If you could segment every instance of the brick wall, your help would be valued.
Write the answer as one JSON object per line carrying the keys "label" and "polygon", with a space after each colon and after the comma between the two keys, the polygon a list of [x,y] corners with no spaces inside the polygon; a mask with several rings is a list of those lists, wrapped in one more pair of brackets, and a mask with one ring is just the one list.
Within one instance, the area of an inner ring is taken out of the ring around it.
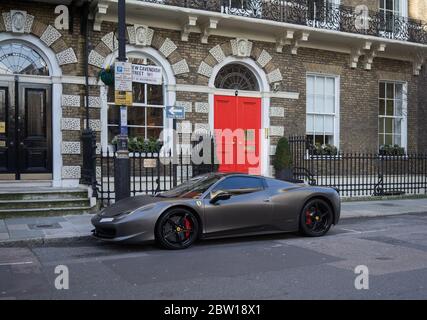
{"label": "brick wall", "polygon": [[[306,92],[306,72],[314,72],[338,75],[340,79],[340,147],[344,152],[376,152],[378,145],[377,141],[378,125],[378,80],[393,80],[406,81],[408,85],[408,146],[410,151],[425,150],[427,143],[427,119],[425,82],[427,78],[425,68],[419,77],[412,76],[412,67],[411,63],[387,59],[375,58],[371,71],[364,70],[361,64],[355,69],[349,68],[349,54],[304,48],[299,48],[297,55],[292,55],[289,46],[285,46],[282,53],[276,53],[275,44],[253,41],[252,59],[256,60],[264,49],[271,56],[271,60],[263,67],[265,74],[279,68],[282,80],[275,81],[280,85],[280,91],[300,93],[299,99],[270,98],[270,107],[280,111],[270,117],[270,127],[283,128],[284,135],[297,134],[305,134]],[[217,63],[209,50],[220,44],[224,55],[231,55],[230,38],[210,36],[208,44],[200,44],[200,34],[191,33],[188,42],[182,42],[180,32],[154,28],[153,46],[157,51],[168,38],[178,47],[167,58],[172,65],[184,59],[188,66],[189,72],[183,72],[176,75],[176,83],[207,86],[209,78],[197,72],[203,60],[211,67]],[[62,116],[64,120],[62,135],[63,143],[80,143],[80,135],[85,125],[84,85],[76,84],[63,84]],[[177,104],[187,107],[187,118],[185,123],[178,122],[178,129],[188,130],[190,122],[191,130],[206,128],[209,118],[208,93],[183,92],[177,91],[176,96]],[[63,74],[83,76],[84,72],[83,64],[84,40],[80,34],[80,21],[78,12],[73,21],[73,32],[61,31],[61,42],[55,43],[51,47],[59,50],[65,45],[73,48],[78,62],[62,66]],[[35,16],[36,23],[53,24],[53,6],[41,4],[1,2],[0,9],[1,13],[13,9],[22,9]],[[100,32],[91,31],[91,47],[105,57],[112,51],[100,40],[116,28],[115,24],[103,23]],[[100,135],[99,87],[90,86],[90,111],[91,123],[97,131],[98,143]],[[81,166],[81,149],[78,153],[72,145],[68,144],[63,156],[64,166]],[[377,1],[346,1],[342,4],[353,4],[367,3],[371,8],[378,7]],[[94,65],[89,65],[90,76],[97,76],[100,68]],[[277,144],[279,129],[271,138],[271,144]],[[43,30],[37,30],[36,25],[33,33],[39,35]]]}

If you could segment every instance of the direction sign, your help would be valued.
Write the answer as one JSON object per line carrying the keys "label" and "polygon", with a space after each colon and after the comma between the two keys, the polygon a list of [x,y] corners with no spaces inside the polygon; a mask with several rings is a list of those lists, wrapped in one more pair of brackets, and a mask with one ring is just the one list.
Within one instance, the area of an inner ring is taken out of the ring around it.
{"label": "direction sign", "polygon": [[167,118],[178,119],[185,119],[185,111],[184,107],[178,106],[166,106],[166,116]]}

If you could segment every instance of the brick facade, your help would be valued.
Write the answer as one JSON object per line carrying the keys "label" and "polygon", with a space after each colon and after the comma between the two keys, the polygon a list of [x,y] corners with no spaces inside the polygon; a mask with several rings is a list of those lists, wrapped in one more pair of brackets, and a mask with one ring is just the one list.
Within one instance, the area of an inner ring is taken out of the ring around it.
{"label": "brick facade", "polygon": [[[299,48],[297,54],[292,54],[290,46],[285,46],[282,53],[277,52],[274,43],[249,40],[251,47],[248,58],[253,60],[265,75],[268,80],[270,88],[277,87],[280,92],[299,94],[299,98],[273,96],[269,100],[270,143],[273,149],[280,135],[305,134],[306,110],[306,73],[311,72],[339,76],[340,105],[340,149],[345,152],[376,152],[378,148],[378,81],[383,80],[405,81],[408,86],[408,151],[427,152],[427,108],[426,71],[424,66],[419,76],[414,76],[412,64],[408,62],[382,58],[374,58],[371,70],[366,70],[359,64],[358,68],[350,68],[348,54],[304,47]],[[150,27],[153,33],[150,46],[168,61],[173,71],[177,85],[206,86],[206,91],[176,90],[176,105],[186,106],[187,110],[187,120],[178,122],[178,130],[182,132],[188,130],[203,130],[209,127],[209,91],[207,87],[212,70],[217,65],[225,58],[233,56],[233,37],[210,36],[207,44],[200,43],[200,34],[190,33],[187,41],[181,41],[181,32]],[[80,136],[85,124],[84,83],[62,83],[62,112],[61,127],[62,137],[53,137],[61,142],[63,177],[78,179],[82,160]],[[84,72],[84,38],[81,34],[80,11],[74,11],[71,31],[59,31],[60,37],[49,45],[56,54],[71,49],[75,55],[77,61],[61,65],[62,76],[76,76],[83,80]],[[106,58],[116,49],[117,43],[114,37],[115,24],[108,22],[102,22],[101,31],[90,31],[91,52],[89,58],[89,76],[96,78]],[[36,38],[41,38],[48,27],[54,24],[54,5],[2,1],[0,8],[1,13],[7,13],[10,9],[24,10],[35,18],[30,34]],[[106,97],[100,97],[100,86],[93,84],[89,88],[90,96],[89,100],[91,125],[96,131],[98,144],[101,138],[101,128],[106,131],[106,123],[100,123],[102,102]],[[357,1],[345,0],[341,4],[352,5],[363,3],[372,9],[379,8],[376,0]],[[0,32],[5,32],[6,26],[0,16]],[[132,43],[132,26],[129,24],[128,42]]]}

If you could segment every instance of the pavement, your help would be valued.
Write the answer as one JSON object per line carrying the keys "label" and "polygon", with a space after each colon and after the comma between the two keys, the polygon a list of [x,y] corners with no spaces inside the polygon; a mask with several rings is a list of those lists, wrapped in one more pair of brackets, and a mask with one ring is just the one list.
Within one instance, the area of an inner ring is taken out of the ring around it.
{"label": "pavement", "polygon": [[[31,243],[35,245],[40,244],[50,244],[59,242],[84,241],[91,237],[92,226],[90,220],[93,215],[89,214],[84,214],[80,215],[73,215],[49,217],[36,217],[20,218],[0,219],[0,246],[7,246]],[[389,200],[379,201],[362,201],[342,202],[341,219],[354,218],[367,218],[417,213],[423,213],[427,214],[427,198],[422,199]]]}
{"label": "pavement", "polygon": [[[152,245],[118,245],[91,239],[74,242],[0,248],[0,300],[26,299],[155,299],[164,301],[171,299],[186,300],[182,305],[191,306],[193,299],[227,300],[232,299],[335,299],[427,299],[427,215],[418,213],[367,218],[345,218],[322,238],[303,237],[295,234],[287,234],[200,241],[186,250],[164,250]],[[67,283],[67,289],[56,285],[62,281]],[[359,270],[363,270],[363,288],[361,282]],[[228,301],[222,301],[218,304],[228,305]]]}

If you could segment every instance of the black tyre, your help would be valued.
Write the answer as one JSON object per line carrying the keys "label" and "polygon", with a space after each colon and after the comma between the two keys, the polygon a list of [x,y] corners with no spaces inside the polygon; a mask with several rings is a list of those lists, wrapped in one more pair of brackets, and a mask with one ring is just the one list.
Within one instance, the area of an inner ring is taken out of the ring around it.
{"label": "black tyre", "polygon": [[167,249],[183,249],[192,245],[196,240],[198,236],[199,226],[198,220],[192,212],[183,208],[176,208],[168,211],[160,217],[156,227],[155,233],[157,242],[163,247]]}
{"label": "black tyre", "polygon": [[328,203],[321,199],[312,199],[305,205],[300,214],[300,229],[301,233],[307,236],[314,237],[322,236],[328,232],[333,222],[333,214],[332,209]]}

